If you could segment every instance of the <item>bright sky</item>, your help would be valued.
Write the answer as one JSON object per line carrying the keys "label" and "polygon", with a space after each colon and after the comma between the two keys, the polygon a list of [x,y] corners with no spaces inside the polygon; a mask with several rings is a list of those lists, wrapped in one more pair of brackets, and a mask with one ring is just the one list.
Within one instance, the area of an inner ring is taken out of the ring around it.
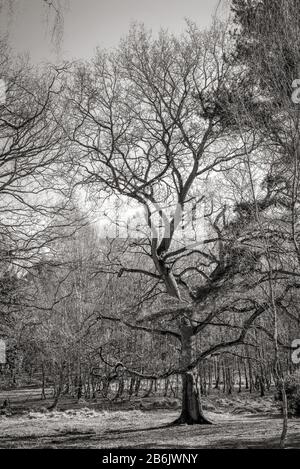
{"label": "bright sky", "polygon": [[[55,61],[74,58],[88,58],[92,56],[96,47],[109,48],[118,44],[120,37],[126,33],[131,22],[135,20],[143,22],[155,32],[162,27],[167,28],[173,32],[181,32],[184,28],[184,18],[189,18],[196,22],[201,28],[209,25],[213,14],[219,2],[218,0],[68,0],[68,8],[64,13],[65,22],[63,39],[60,52],[55,51],[47,31],[46,13],[47,7],[43,6],[42,0],[14,0],[14,12],[9,18],[1,11],[0,24],[2,34],[8,32],[10,42],[16,52],[20,53],[29,52],[33,62],[38,63],[42,61]],[[62,4],[66,0],[61,0]]]}

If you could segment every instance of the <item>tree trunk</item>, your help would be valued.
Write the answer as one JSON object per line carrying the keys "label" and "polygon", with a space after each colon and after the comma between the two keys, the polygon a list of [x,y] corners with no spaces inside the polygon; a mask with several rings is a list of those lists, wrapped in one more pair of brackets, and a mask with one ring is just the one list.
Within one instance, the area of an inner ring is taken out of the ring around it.
{"label": "tree trunk", "polygon": [[281,382],[282,398],[283,419],[283,423],[281,436],[280,441],[280,448],[284,448],[285,446],[286,439],[288,426],[288,404],[285,385],[285,380],[282,378]]}
{"label": "tree trunk", "polygon": [[[174,424],[187,424],[191,425],[196,424],[211,424],[211,422],[206,419],[203,413],[201,402],[201,397],[199,388],[196,377],[196,371],[188,371],[183,373],[182,374],[182,407],[181,414]],[[181,365],[184,369],[191,363],[192,357],[192,328],[188,320],[184,318],[181,321],[181,340],[182,346]]]}
{"label": "tree trunk", "polygon": [[239,377],[238,384],[239,385],[238,392],[241,393],[242,391],[242,377],[241,372],[240,363],[238,360],[237,364],[238,368],[238,379]]}
{"label": "tree trunk", "polygon": [[62,394],[64,378],[64,371],[63,366],[62,364],[60,368],[59,375],[58,386],[56,390],[53,403],[48,407],[49,410],[53,410],[56,409],[57,406],[61,395]]}
{"label": "tree trunk", "polygon": [[169,380],[170,379],[165,379],[164,384],[164,392],[163,396],[166,397],[168,396]]}
{"label": "tree trunk", "polygon": [[154,380],[151,380],[149,389],[147,391],[144,395],[143,398],[146,398],[150,396],[153,392]]}
{"label": "tree trunk", "polygon": [[244,363],[245,380],[245,389],[247,390],[249,389],[249,385],[247,372],[246,363]]}
{"label": "tree trunk", "polygon": [[199,387],[197,384],[196,379],[194,372],[187,372],[182,375],[182,408],[180,417],[174,423],[183,424],[187,424],[191,425],[196,424],[211,424],[211,422],[206,419],[203,413],[200,396]]}
{"label": "tree trunk", "polygon": [[137,398],[138,396],[138,395],[140,388],[141,382],[140,378],[137,378],[136,381],[134,389],[134,394]]}
{"label": "tree trunk", "polygon": [[45,388],[45,380],[46,382],[45,371],[44,362],[42,362],[42,386],[41,395],[41,399],[46,399]]}
{"label": "tree trunk", "polygon": [[133,394],[136,381],[136,378],[135,377],[131,377],[130,379],[130,383],[128,391],[128,399],[130,400]]}
{"label": "tree trunk", "polygon": [[214,362],[215,366],[215,384],[214,388],[217,389],[219,389],[220,377],[220,362],[217,356]]}

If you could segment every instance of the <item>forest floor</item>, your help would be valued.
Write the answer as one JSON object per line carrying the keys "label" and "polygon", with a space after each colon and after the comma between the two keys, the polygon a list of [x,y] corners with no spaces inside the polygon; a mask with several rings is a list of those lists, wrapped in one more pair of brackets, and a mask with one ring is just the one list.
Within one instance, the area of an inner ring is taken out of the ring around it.
{"label": "forest floor", "polygon": [[[71,399],[63,398],[57,410],[53,411],[46,410],[52,400],[40,400],[40,390],[27,388],[0,392],[0,404],[6,399],[10,400],[11,411],[2,411],[0,418],[0,448],[154,448],[274,448],[278,446],[282,423],[281,417],[271,394],[263,398],[245,392],[225,397],[222,393],[204,398],[205,415],[215,424],[206,426],[166,426],[179,415],[179,402],[175,399],[158,397],[134,399],[121,402],[87,402],[83,400],[77,401]],[[300,448],[300,419],[289,419],[287,448]]]}

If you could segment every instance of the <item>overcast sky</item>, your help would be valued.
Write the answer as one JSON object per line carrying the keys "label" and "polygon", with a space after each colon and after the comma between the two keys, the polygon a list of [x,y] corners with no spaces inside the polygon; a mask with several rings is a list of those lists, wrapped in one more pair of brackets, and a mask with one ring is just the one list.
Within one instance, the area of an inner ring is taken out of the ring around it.
{"label": "overcast sky", "polygon": [[93,55],[96,46],[107,48],[117,45],[121,36],[126,33],[131,22],[135,20],[143,22],[155,32],[161,27],[169,28],[172,32],[179,32],[184,30],[184,17],[192,19],[201,27],[209,26],[213,14],[219,0],[68,0],[68,7],[64,15],[65,20],[62,44],[59,52],[55,52],[47,32],[45,9],[42,5],[42,0],[15,0],[14,13],[8,18],[2,11],[0,24],[2,33],[9,32],[9,40],[15,51],[20,53],[29,52],[34,63],[38,63],[42,61],[54,61],[75,58],[87,58]]}

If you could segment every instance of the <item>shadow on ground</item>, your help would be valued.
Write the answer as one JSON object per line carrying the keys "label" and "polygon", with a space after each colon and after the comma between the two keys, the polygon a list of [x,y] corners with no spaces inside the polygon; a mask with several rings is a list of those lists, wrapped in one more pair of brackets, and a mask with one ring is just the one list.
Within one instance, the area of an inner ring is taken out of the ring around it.
{"label": "shadow on ground", "polygon": [[[82,430],[77,429],[57,430],[47,435],[32,434],[12,437],[8,435],[0,437],[0,448],[122,448],[126,449],[153,448],[180,448],[184,449],[199,448],[216,448],[225,449],[234,448],[238,449],[271,448],[278,448],[281,426],[281,419],[268,419],[262,418],[219,422],[212,426],[191,426],[185,425],[173,427],[165,425],[151,425],[138,428],[102,429],[97,428]],[[300,448],[300,423],[298,418],[290,425],[286,448]]]}

